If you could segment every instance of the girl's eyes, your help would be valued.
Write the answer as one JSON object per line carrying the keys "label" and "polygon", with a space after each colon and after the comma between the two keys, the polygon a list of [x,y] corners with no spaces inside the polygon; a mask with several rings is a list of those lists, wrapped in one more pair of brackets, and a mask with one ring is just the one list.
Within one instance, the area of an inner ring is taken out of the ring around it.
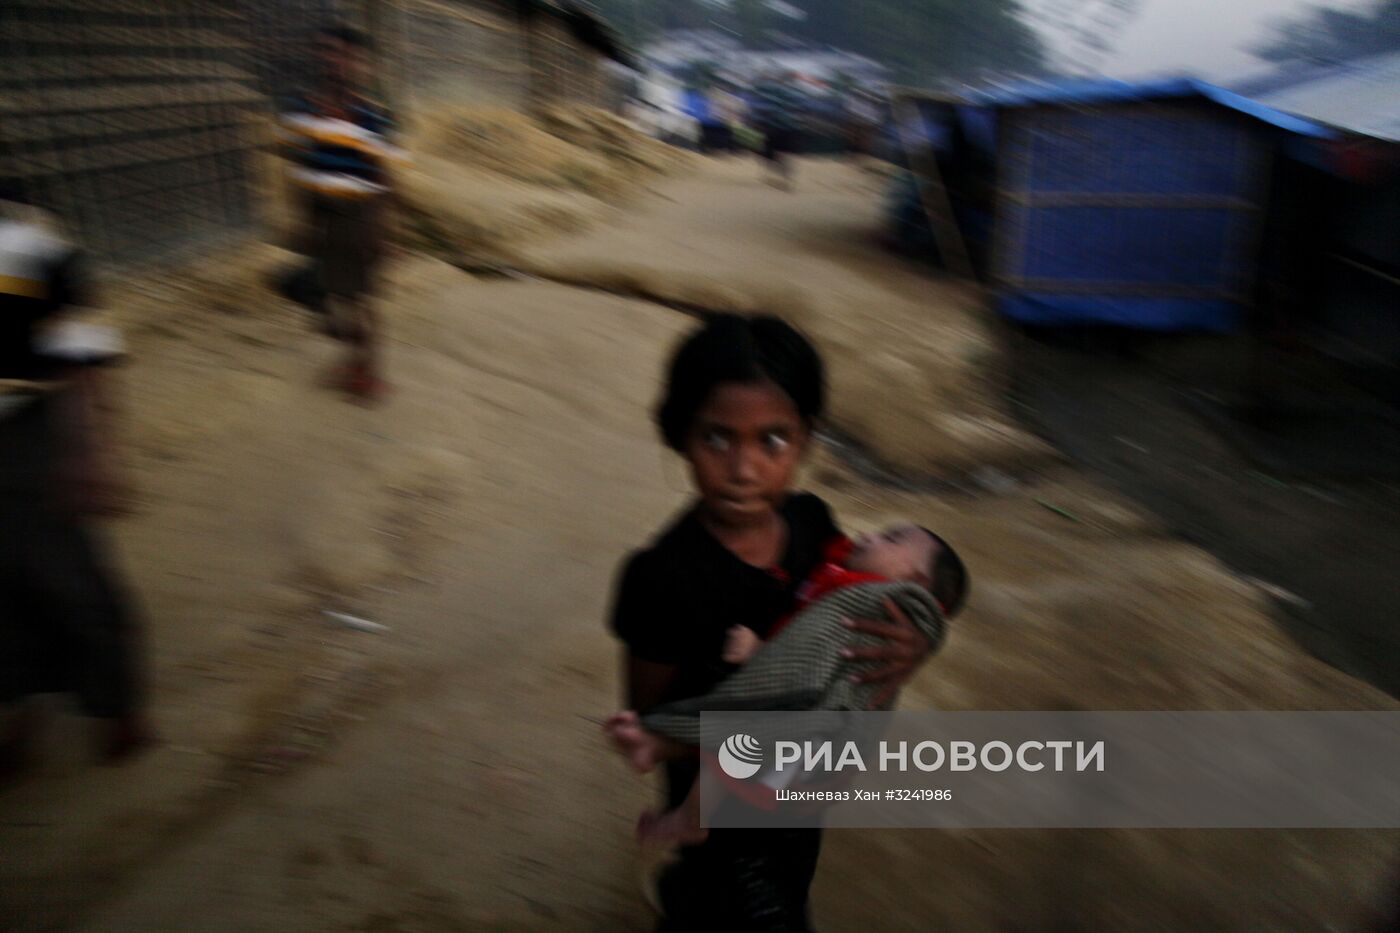
{"label": "girl's eyes", "polygon": [[[774,432],[764,435],[762,442],[765,451],[771,455],[777,455],[787,451],[792,442],[786,434]],[[702,438],[702,442],[706,448],[716,452],[726,452],[730,450],[733,442],[729,436],[717,431],[705,432]]]}
{"label": "girl's eyes", "polygon": [[720,452],[729,450],[729,442],[728,438],[719,432],[712,431],[706,433],[703,439],[705,446],[712,450]]}

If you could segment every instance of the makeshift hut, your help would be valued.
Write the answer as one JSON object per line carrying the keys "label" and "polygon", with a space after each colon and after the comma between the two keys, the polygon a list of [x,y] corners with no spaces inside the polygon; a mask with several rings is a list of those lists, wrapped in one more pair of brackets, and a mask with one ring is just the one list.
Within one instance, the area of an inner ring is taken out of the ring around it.
{"label": "makeshift hut", "polygon": [[1400,51],[1343,62],[1284,69],[1243,86],[1238,90],[1266,105],[1297,114],[1337,130],[1341,137],[1316,147],[1290,169],[1286,197],[1299,206],[1293,236],[1304,238],[1309,248],[1284,252],[1273,266],[1271,280],[1274,292],[1294,295],[1301,319],[1318,335],[1320,346],[1332,355],[1364,365],[1397,366],[1400,357],[1400,187]]}
{"label": "makeshift hut", "polygon": [[1163,331],[1236,329],[1257,298],[1274,171],[1290,149],[1337,135],[1327,128],[1193,79],[1144,83],[1080,81],[997,90],[971,96],[969,103],[996,113],[996,180],[994,233],[987,275],[996,293],[998,310],[1011,320],[1031,325],[1108,324]]}

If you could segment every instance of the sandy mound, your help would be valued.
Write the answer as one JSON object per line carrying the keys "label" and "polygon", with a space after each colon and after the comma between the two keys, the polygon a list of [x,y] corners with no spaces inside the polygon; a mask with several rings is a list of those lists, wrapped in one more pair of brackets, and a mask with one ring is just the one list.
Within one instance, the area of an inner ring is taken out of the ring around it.
{"label": "sandy mound", "polygon": [[687,155],[642,135],[614,115],[595,109],[550,107],[533,117],[500,108],[456,108],[429,113],[418,121],[419,128],[409,145],[416,157],[415,167],[405,174],[403,185],[421,243],[445,255],[467,259],[508,256],[525,244],[582,229],[605,214],[610,206],[641,190],[648,179],[683,166]]}
{"label": "sandy mound", "polygon": [[1009,419],[1004,408],[1003,355],[993,330],[975,307],[976,295],[953,285],[941,283],[941,306],[934,314],[926,304],[887,302],[878,317],[853,314],[838,305],[817,304],[807,314],[798,309],[790,318],[817,340],[830,360],[833,425],[872,452],[885,467],[914,478],[930,478],[964,483],[989,468],[1016,475],[1034,471],[1058,459],[1058,453]]}
{"label": "sandy mound", "polygon": [[525,263],[528,272],[554,281],[647,300],[699,315],[720,312],[776,314],[792,322],[815,339],[828,360],[832,403],[831,426],[869,452],[882,467],[910,477],[965,482],[970,475],[989,466],[1017,475],[1059,459],[1055,451],[1007,418],[998,401],[1005,394],[1002,353],[985,321],[970,307],[958,310],[956,294],[940,316],[928,315],[923,307],[887,303],[880,318],[850,314],[850,308],[831,303],[821,293],[756,281],[740,281],[621,262],[556,261],[548,258]]}
{"label": "sandy mound", "polygon": [[482,169],[512,179],[545,187],[570,188],[595,192],[603,190],[608,176],[606,159],[551,134],[525,115],[509,110],[493,108],[472,108],[434,113],[423,118],[414,146],[415,151],[450,160],[460,165]]}
{"label": "sandy mound", "polygon": [[411,212],[410,231],[415,246],[442,256],[475,260],[510,257],[520,247],[539,240],[580,231],[605,215],[608,206],[580,192],[538,186],[440,156],[422,155],[401,180]]}
{"label": "sandy mound", "polygon": [[615,114],[594,108],[551,106],[540,110],[536,118],[540,126],[548,133],[577,147],[600,154],[612,162],[638,167],[653,173],[669,173],[685,166],[691,161],[686,153],[639,133],[634,127]]}
{"label": "sandy mound", "polygon": [[655,202],[626,223],[583,239],[550,243],[530,251],[524,268],[543,278],[642,298],[695,313],[707,311],[765,312],[786,318],[811,335],[829,362],[833,426],[890,471],[916,478],[967,482],[970,476],[988,467],[1023,475],[1058,459],[1055,453],[1005,415],[1006,367],[1000,339],[976,288],[908,266],[894,266],[878,244],[882,202],[879,188],[847,164],[807,159],[800,166],[797,192],[787,193],[765,184],[761,166],[748,159],[708,159],[685,180],[666,187],[667,203]]}

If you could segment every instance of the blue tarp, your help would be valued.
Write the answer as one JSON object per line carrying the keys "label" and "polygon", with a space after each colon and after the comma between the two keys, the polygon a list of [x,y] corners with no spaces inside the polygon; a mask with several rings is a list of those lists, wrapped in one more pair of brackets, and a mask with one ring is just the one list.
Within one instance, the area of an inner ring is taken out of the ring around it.
{"label": "blue tarp", "polygon": [[1132,101],[1179,99],[1201,97],[1290,133],[1321,139],[1335,138],[1340,134],[1325,125],[1273,108],[1229,90],[1194,78],[1182,77],[1139,82],[1128,82],[1110,79],[1063,79],[1041,82],[1027,82],[1004,88],[977,90],[965,95],[968,104],[998,108],[1077,103],[1089,104]]}
{"label": "blue tarp", "polygon": [[687,90],[683,95],[682,108],[685,113],[703,125],[708,126],[715,122],[712,116],[712,106],[707,94],[701,90],[692,88]]}
{"label": "blue tarp", "polygon": [[[1028,84],[970,94],[958,114],[966,140],[975,146],[995,146],[998,195],[997,245],[990,270],[1003,315],[1025,324],[1107,324],[1157,330],[1231,330],[1237,328],[1257,276],[1256,252],[1269,160],[1292,144],[1335,137],[1334,130],[1191,78],[1136,83],[1077,79]],[[1252,118],[1244,122],[1211,107],[1098,108],[1092,105],[1136,101],[1185,102],[1204,100]]]}
{"label": "blue tarp", "polygon": [[998,304],[998,311],[1008,319],[1033,326],[1075,326],[1087,324],[1166,332],[1229,333],[1239,328],[1241,315],[1240,305],[1229,301],[1162,298],[1140,298],[1128,299],[1097,296],[1074,296],[1013,292],[1002,297]]}

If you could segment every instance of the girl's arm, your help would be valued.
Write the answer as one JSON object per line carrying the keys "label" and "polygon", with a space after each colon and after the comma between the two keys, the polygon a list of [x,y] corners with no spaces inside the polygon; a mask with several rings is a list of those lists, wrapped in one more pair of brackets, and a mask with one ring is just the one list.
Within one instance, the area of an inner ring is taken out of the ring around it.
{"label": "girl's arm", "polygon": [[[808,608],[768,644],[748,664],[702,696],[672,702],[643,715],[640,723],[649,731],[692,746],[701,742],[700,714],[705,711],[836,711],[884,708],[893,699],[901,683],[879,677],[881,670],[866,672],[869,659],[884,659],[890,645],[891,630],[907,626],[927,655],[943,638],[944,622],[935,602],[925,591],[907,584],[869,584],[840,590]],[[892,621],[849,623],[850,617],[884,614]]]}
{"label": "girl's arm", "polygon": [[[626,673],[625,704],[629,711],[647,711],[660,706],[679,673],[679,667],[640,659],[624,650],[623,667]],[[628,741],[619,743],[615,734],[614,743],[623,754],[633,758],[636,765],[640,744],[646,744],[644,756],[648,765],[641,770],[648,771],[658,763],[694,755],[697,749],[644,730],[639,721],[635,721],[637,735],[630,737]],[[635,718],[638,713],[628,712],[618,715]],[[609,722],[609,732],[618,717]],[[644,743],[637,742],[640,736],[647,737]]]}
{"label": "girl's arm", "polygon": [[625,673],[625,708],[644,712],[657,706],[665,699],[679,672],[679,666],[648,661],[637,658],[628,651],[624,651],[622,667]]}
{"label": "girl's arm", "polygon": [[747,711],[798,711],[822,708],[822,698],[831,690],[843,662],[841,651],[854,636],[842,625],[843,615],[833,609],[834,603],[825,601],[810,607],[753,657],[747,664],[705,694],[670,702],[643,715],[641,723],[648,731],[686,745],[699,745],[702,737],[701,718],[702,712]]}

